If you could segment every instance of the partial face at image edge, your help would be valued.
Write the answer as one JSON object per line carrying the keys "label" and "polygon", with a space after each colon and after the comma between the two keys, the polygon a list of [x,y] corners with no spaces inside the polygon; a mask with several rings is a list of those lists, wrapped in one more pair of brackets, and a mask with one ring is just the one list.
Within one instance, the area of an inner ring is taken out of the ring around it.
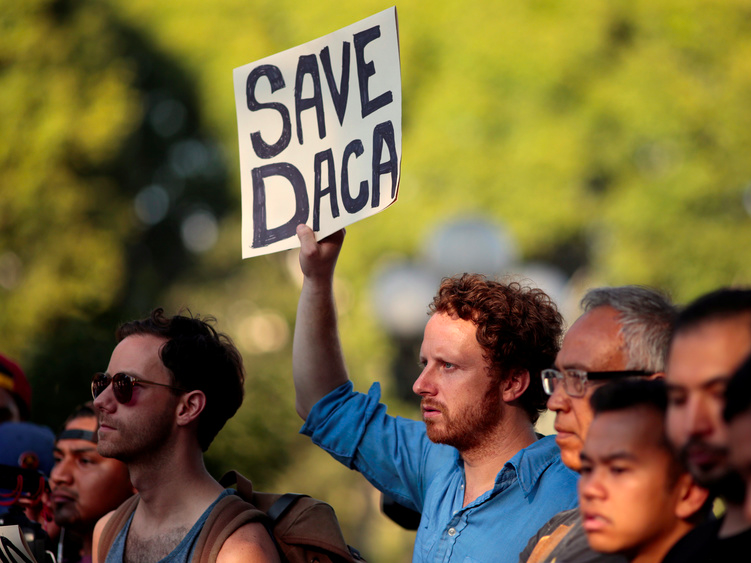
{"label": "partial face at image edge", "polygon": [[729,472],[728,455],[728,429],[722,417],[725,390],[730,377],[751,351],[751,313],[728,318],[708,320],[675,335],[671,346],[666,377],[668,390],[667,433],[672,444],[681,454],[693,476],[701,485],[709,487],[723,486]]}

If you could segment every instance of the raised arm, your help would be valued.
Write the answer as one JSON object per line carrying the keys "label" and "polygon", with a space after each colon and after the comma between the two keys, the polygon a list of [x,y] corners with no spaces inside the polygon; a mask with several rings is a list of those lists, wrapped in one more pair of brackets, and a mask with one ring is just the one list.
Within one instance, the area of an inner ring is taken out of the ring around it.
{"label": "raised arm", "polygon": [[344,229],[316,243],[314,232],[305,225],[298,225],[297,234],[301,242],[300,263],[304,279],[298,306],[293,345],[293,374],[296,396],[296,409],[301,418],[306,419],[311,409],[316,402],[335,388],[348,381],[348,377],[340,345],[333,289],[333,276],[336,263],[345,235]]}

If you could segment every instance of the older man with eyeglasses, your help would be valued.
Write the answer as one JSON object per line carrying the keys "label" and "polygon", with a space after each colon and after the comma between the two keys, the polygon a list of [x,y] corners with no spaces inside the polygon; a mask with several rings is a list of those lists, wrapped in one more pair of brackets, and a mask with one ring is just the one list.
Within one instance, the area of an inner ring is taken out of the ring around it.
{"label": "older man with eyeglasses", "polygon": [[[653,289],[637,286],[591,289],[582,300],[583,314],[567,332],[553,368],[544,370],[542,374],[544,389],[549,396],[547,407],[555,413],[556,442],[560,449],[563,463],[577,472],[581,467],[580,454],[593,417],[590,399],[595,389],[610,381],[633,377],[654,378],[663,375],[668,346],[676,310],[665,296]],[[532,563],[574,561],[579,563],[608,562],[626,562],[623,555],[598,553],[590,549],[581,522],[578,508],[558,513],[531,538],[526,548],[520,555],[520,562]]]}

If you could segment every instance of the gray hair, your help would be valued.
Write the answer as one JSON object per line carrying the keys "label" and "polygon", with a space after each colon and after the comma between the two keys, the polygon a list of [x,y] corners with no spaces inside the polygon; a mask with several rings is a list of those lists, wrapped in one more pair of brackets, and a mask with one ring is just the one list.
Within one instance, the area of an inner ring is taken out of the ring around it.
{"label": "gray hair", "polygon": [[654,373],[664,371],[670,341],[677,311],[667,295],[648,287],[629,285],[630,286],[594,288],[588,291],[580,302],[585,313],[600,306],[608,306],[618,311],[621,329],[628,358],[626,369],[641,369]]}

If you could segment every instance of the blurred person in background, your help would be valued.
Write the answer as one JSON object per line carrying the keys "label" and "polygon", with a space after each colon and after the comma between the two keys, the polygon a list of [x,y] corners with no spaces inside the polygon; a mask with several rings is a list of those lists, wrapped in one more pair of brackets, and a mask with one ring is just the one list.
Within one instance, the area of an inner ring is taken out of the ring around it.
{"label": "blurred person in background", "polygon": [[0,425],[0,525],[18,525],[26,537],[29,545],[36,558],[41,562],[45,557],[45,553],[51,550],[58,531],[48,510],[48,477],[53,465],[54,433],[48,427],[26,422],[6,422]]}
{"label": "blurred person in background", "polygon": [[681,539],[666,557],[665,562],[676,563],[736,560],[738,553],[751,553],[751,524],[743,517],[744,483],[729,463],[730,442],[727,425],[723,418],[726,390],[731,377],[751,353],[751,288],[722,288],[702,296],[691,303],[679,314],[670,347],[666,374],[668,405],[666,421],[668,437],[683,459],[697,482],[722,499],[725,509],[721,518],[701,525]]}
{"label": "blurred person in background", "polygon": [[726,403],[723,415],[728,426],[729,446],[729,461],[731,466],[745,482],[745,493],[743,513],[746,521],[751,525],[751,356],[749,356],[729,382],[726,392]]}
{"label": "blurred person in background", "polygon": [[56,524],[61,528],[61,547],[73,546],[71,550],[65,549],[64,561],[80,561],[87,563],[91,561],[93,532],[97,521],[133,495],[135,491],[131,483],[126,465],[118,460],[101,456],[97,451],[98,416],[91,401],[76,408],[67,419],[56,441],[54,449],[54,466],[51,472],[51,503]]}
{"label": "blurred person in background", "polygon": [[0,353],[0,423],[11,421],[29,421],[31,409],[31,387],[21,367],[9,358]]}

